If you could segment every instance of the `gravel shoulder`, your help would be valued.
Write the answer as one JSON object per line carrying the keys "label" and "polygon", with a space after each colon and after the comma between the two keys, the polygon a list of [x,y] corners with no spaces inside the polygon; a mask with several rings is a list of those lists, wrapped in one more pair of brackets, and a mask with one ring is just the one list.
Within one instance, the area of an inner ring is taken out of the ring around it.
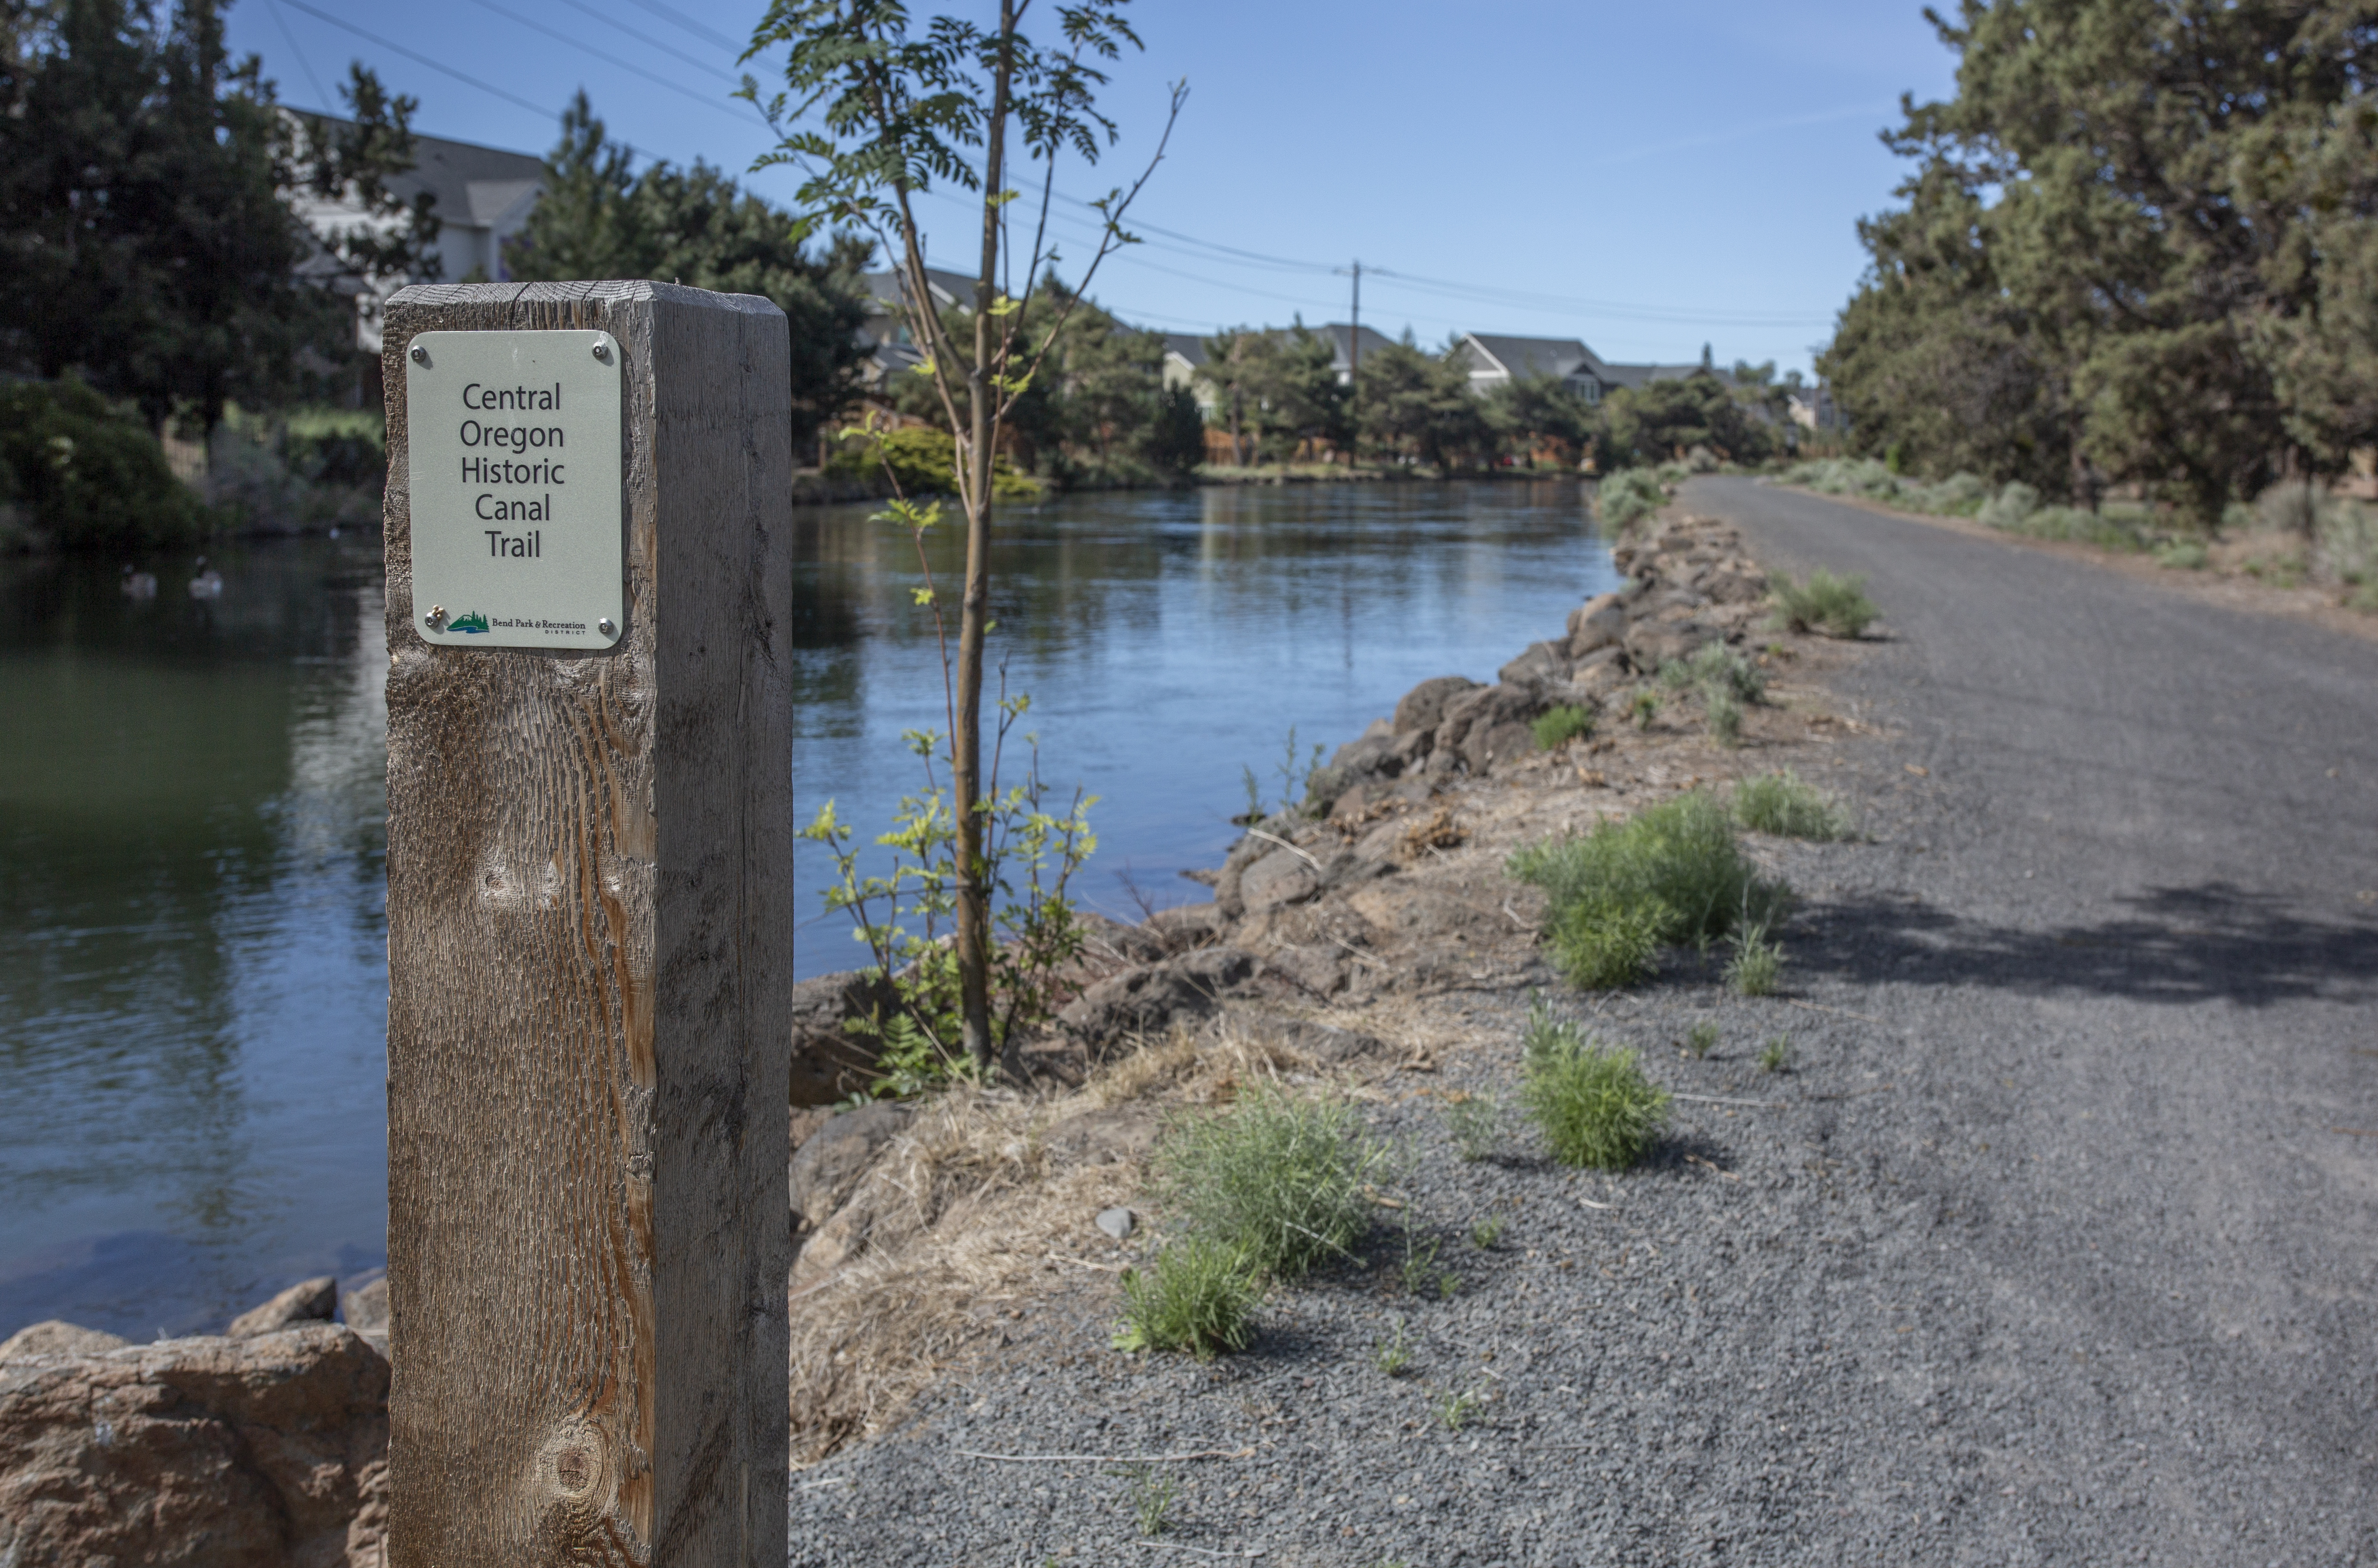
{"label": "gravel shoulder", "polygon": [[[1252,1350],[1208,1365],[1113,1352],[1114,1270],[1146,1248],[1161,1221],[1118,1246],[1089,1228],[1012,1294],[895,1429],[796,1473],[790,1500],[794,1564],[1026,1563],[1258,1557],[1270,1563],[2378,1563],[2368,1328],[2378,1275],[2378,648],[2299,621],[2241,615],[2029,549],[1738,481],[1701,481],[1683,504],[1738,522],[1767,563],[1869,573],[1889,634],[1855,653],[1810,647],[1738,753],[1678,731],[1459,786],[1446,797],[1467,836],[1415,870],[1494,917],[1441,938],[1430,984],[1342,996],[1325,1016],[1397,1043],[1346,1082],[1409,1164],[1365,1259],[1271,1297]],[[1867,837],[1844,844],[1754,843],[1799,891],[1784,996],[1740,999],[1689,954],[1637,990],[1589,997],[1559,986],[1532,947],[1532,903],[1495,870],[1511,844],[1692,780],[1759,771],[1783,760],[1856,803]],[[1540,990],[1605,1039],[1636,1046],[1678,1100],[1674,1131],[1647,1165],[1617,1176],[1553,1167],[1514,1122],[1494,1159],[1461,1161],[1445,1123],[1449,1095],[1510,1092],[1529,995]],[[1411,1363],[1391,1377],[1375,1353],[1401,1326]],[[1679,1044],[1704,1019],[1721,1031],[1705,1060]],[[1407,1289],[1406,1256],[1435,1247],[1423,1290]],[[1768,1074],[1756,1058],[1782,1037],[1792,1065]],[[1140,1515],[1170,1489],[1160,1534]]]}

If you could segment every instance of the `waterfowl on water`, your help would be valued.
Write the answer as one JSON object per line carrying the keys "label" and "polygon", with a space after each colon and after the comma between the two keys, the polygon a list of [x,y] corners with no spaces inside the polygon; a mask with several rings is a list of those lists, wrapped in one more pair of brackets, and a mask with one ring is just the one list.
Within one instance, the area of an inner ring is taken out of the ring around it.
{"label": "waterfowl on water", "polygon": [[126,597],[138,600],[153,599],[158,590],[158,579],[153,573],[138,571],[128,563],[124,566],[119,583],[120,590]]}
{"label": "waterfowl on water", "polygon": [[198,572],[188,583],[188,592],[191,597],[208,599],[219,597],[223,590],[223,580],[220,573],[207,566],[207,558],[199,556],[195,562]]}

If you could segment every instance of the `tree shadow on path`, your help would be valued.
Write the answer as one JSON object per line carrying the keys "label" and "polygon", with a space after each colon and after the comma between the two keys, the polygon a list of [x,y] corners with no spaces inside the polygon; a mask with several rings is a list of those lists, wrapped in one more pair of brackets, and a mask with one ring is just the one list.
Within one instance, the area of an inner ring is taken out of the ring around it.
{"label": "tree shadow on path", "polygon": [[1793,969],[1858,983],[1890,983],[1980,986],[2035,995],[2079,993],[2179,1005],[2222,999],[2252,1007],[2305,999],[2358,1002],[2378,996],[2378,923],[2308,919],[2291,900],[2216,882],[2191,887],[2160,888],[2118,900],[2132,912],[2096,923],[2026,928],[1966,921],[1928,906],[1877,899],[1815,905],[1796,925],[1790,949]]}

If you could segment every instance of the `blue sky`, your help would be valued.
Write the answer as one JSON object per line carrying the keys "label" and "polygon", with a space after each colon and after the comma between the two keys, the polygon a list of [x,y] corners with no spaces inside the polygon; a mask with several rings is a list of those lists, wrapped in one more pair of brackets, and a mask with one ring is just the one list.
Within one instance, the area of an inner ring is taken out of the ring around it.
{"label": "blue sky", "polygon": [[[1192,91],[1166,159],[1134,211],[1150,242],[1106,263],[1092,291],[1123,317],[1169,330],[1346,318],[1348,281],[1329,270],[1362,259],[1363,321],[1432,344],[1463,330],[1580,337],[1604,357],[1625,360],[1747,359],[1806,368],[1861,270],[1855,220],[1885,206],[1903,168],[1876,140],[1903,91],[1945,96],[1954,66],[1911,0],[1842,0],[1796,8],[1691,0],[1662,6],[1499,0],[1462,6],[1145,0],[1132,7],[1147,49],[1122,63],[1102,100],[1123,135],[1099,168],[1061,164],[1058,189],[1086,199],[1137,173],[1161,125],[1168,80],[1186,77]],[[356,57],[422,103],[415,125],[427,133],[541,153],[551,145],[560,106],[582,84],[614,135],[649,154],[744,170],[774,139],[750,107],[729,99],[734,54],[762,6],[713,0],[239,0],[229,19],[234,47],[261,54],[286,103],[320,107]],[[967,255],[967,211],[941,201],[925,206],[938,255]],[[1065,253],[1087,258],[1087,231],[1060,205]],[[751,177],[762,193],[788,201],[796,179],[780,169]],[[475,87],[404,55],[406,49],[477,80]]]}

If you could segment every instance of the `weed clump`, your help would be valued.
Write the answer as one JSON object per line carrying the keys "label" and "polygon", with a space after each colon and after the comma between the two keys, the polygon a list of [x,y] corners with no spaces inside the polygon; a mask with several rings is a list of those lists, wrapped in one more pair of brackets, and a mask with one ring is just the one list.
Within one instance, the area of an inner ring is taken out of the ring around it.
{"label": "weed clump", "polygon": [[1462,1160],[1473,1163],[1491,1157],[1499,1140],[1502,1113],[1502,1104],[1491,1093],[1479,1092],[1447,1103],[1445,1115],[1447,1127]]}
{"label": "weed clump", "polygon": [[1879,609],[1865,594],[1865,576],[1840,577],[1820,569],[1812,572],[1805,584],[1796,585],[1787,573],[1776,573],[1771,580],[1771,596],[1776,606],[1776,621],[1796,632],[1814,631],[1836,638],[1856,639],[1880,615]]}
{"label": "weed clump", "polygon": [[1725,983],[1745,997],[1771,995],[1779,986],[1784,955],[1780,944],[1768,939],[1765,924],[1738,928],[1734,936],[1735,951],[1724,971]]}
{"label": "weed clump", "polygon": [[1651,971],[1659,947],[1719,939],[1741,924],[1767,924],[1780,917],[1789,895],[1784,885],[1762,878],[1739,847],[1728,812],[1712,798],[1699,790],[1651,808],[1623,823],[1603,823],[1587,836],[1555,839],[1519,850],[1507,864],[1511,874],[1544,888],[1549,899],[1549,935],[1555,960],[1571,983],[1591,990],[1628,984]]}
{"label": "weed clump", "polygon": [[1792,1047],[1787,1036],[1779,1035],[1771,1040],[1763,1049],[1759,1058],[1759,1070],[1772,1075],[1786,1070],[1792,1059]]}
{"label": "weed clump", "polygon": [[1238,1256],[1255,1272],[1284,1279],[1299,1276],[1330,1255],[1347,1255],[1370,1229],[1373,1211],[1363,1189],[1386,1154],[1368,1136],[1351,1105],[1295,1099],[1277,1090],[1256,1087],[1221,1114],[1175,1124],[1159,1154],[1158,1186],[1166,1208],[1189,1232]]}
{"label": "weed clump", "polygon": [[1591,735],[1595,724],[1594,715],[1583,706],[1562,705],[1554,707],[1532,721],[1531,729],[1537,748],[1542,751],[1554,751],[1571,740]]}
{"label": "weed clump", "polygon": [[1250,1337],[1252,1317],[1263,1287],[1242,1253],[1210,1237],[1192,1236],[1163,1248],[1145,1269],[1126,1270],[1119,1279],[1124,1299],[1123,1325],[1112,1339],[1118,1350],[1187,1351],[1200,1360],[1243,1348]]}
{"label": "weed clump", "polygon": [[1524,1041],[1521,1098],[1556,1161],[1572,1165],[1620,1170],[1638,1163],[1667,1123],[1670,1098],[1645,1077],[1635,1051],[1612,1049],[1589,1039],[1574,1022],[1555,1019],[1539,1000],[1532,1008]]}
{"label": "weed clump", "polygon": [[1846,813],[1829,797],[1787,770],[1741,781],[1735,790],[1732,804],[1735,817],[1747,830],[1770,835],[1817,841],[1833,841],[1850,837],[1851,829]]}
{"label": "weed clump", "polygon": [[1713,1023],[1703,1021],[1693,1026],[1687,1036],[1686,1048],[1696,1059],[1705,1058],[1719,1042],[1720,1031]]}

